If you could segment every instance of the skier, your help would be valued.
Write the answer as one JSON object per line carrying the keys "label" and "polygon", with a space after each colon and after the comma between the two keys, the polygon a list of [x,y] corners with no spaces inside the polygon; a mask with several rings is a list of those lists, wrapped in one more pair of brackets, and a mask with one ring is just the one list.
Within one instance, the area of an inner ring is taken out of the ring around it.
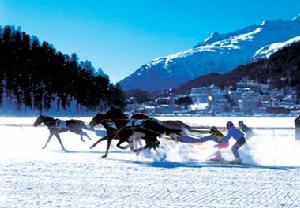
{"label": "skier", "polygon": [[233,153],[235,158],[236,159],[231,162],[237,163],[241,163],[242,161],[239,154],[238,149],[246,143],[246,141],[244,135],[239,129],[235,128],[232,122],[230,121],[228,121],[226,125],[226,126],[228,130],[227,135],[223,137],[223,141],[228,141],[232,136],[236,141],[236,142],[231,148],[231,149]]}
{"label": "skier", "polygon": [[200,139],[201,142],[212,141],[216,141],[214,142],[219,143],[214,146],[214,147],[218,148],[214,155],[216,155],[211,159],[209,160],[214,161],[219,161],[223,160],[221,152],[221,149],[224,148],[228,147],[229,143],[228,141],[223,141],[223,137],[224,137],[223,133],[214,126],[212,126],[209,133],[211,134],[209,136],[205,136]]}
{"label": "skier", "polygon": [[295,138],[296,140],[300,140],[300,114],[298,117],[297,116],[294,122],[295,124]]}
{"label": "skier", "polygon": [[221,132],[214,126],[212,126],[209,132],[210,134],[209,136],[205,136],[201,137],[202,138],[198,141],[203,142],[210,141],[214,141],[218,143],[220,143],[222,140],[224,136],[222,132]]}
{"label": "skier", "polygon": [[254,136],[254,133],[252,129],[245,125],[243,121],[239,121],[238,124],[239,124],[239,128],[245,135],[245,139],[247,140]]}
{"label": "skier", "polygon": [[223,133],[214,126],[213,125],[210,131],[211,135],[211,136],[215,137],[215,141],[219,144],[216,144],[214,147],[218,148],[216,152],[215,153],[215,157],[210,160],[216,161],[220,161],[223,160],[222,154],[221,153],[221,149],[224,148],[228,147],[229,143],[228,141],[223,141],[223,137],[224,137]]}

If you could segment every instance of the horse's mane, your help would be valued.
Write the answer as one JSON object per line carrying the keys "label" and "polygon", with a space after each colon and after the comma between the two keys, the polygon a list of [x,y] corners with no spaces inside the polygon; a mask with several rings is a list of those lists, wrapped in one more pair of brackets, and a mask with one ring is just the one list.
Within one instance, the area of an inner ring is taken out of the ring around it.
{"label": "horse's mane", "polygon": [[128,116],[124,114],[121,110],[121,109],[113,107],[111,109],[107,111],[105,115],[106,115],[107,118],[114,119],[128,119]]}
{"label": "horse's mane", "polygon": [[113,107],[111,107],[111,109],[106,112],[105,116],[108,120],[109,119],[113,120],[115,124],[118,127],[116,128],[120,128],[124,126],[128,123],[129,119],[127,115],[122,112],[121,109]]}

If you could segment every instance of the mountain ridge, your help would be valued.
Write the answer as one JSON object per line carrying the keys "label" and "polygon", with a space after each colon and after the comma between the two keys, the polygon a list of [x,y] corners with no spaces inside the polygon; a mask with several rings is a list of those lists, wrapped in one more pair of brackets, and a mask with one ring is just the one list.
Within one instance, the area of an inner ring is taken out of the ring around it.
{"label": "mountain ridge", "polygon": [[255,53],[260,49],[275,42],[283,42],[289,39],[300,35],[300,18],[295,18],[292,20],[278,20],[264,21],[260,24],[247,26],[234,32],[222,34],[214,33],[207,38],[201,43],[190,49],[163,57],[153,59],[150,63],[143,65],[132,74],[119,82],[122,88],[126,90],[137,88],[144,90],[153,91],[171,88],[174,88],[185,82],[196,78],[203,75],[215,72],[220,73],[224,73],[229,71],[241,64],[245,64],[251,61]]}
{"label": "mountain ridge", "polygon": [[237,82],[244,80],[254,80],[259,83],[270,84],[274,88],[280,89],[286,87],[294,87],[299,97],[300,97],[300,53],[296,53],[300,51],[300,41],[295,41],[279,49],[275,52],[264,58],[257,59],[254,61],[247,64],[240,65],[236,68],[229,72],[223,74],[215,73],[211,73],[207,75],[201,76],[193,80],[190,80],[174,90],[175,94],[184,94],[189,93],[192,88],[207,87],[213,85],[217,86],[221,88],[228,87],[232,87],[236,86]]}

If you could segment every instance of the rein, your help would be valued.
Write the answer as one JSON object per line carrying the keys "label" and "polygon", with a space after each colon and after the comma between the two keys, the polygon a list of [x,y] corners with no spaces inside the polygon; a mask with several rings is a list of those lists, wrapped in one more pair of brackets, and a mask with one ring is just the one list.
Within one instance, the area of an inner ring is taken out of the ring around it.
{"label": "rein", "polygon": [[[148,118],[132,119],[119,118],[118,120],[117,118],[115,119],[106,118],[101,120],[99,123],[100,123],[104,126],[102,123],[103,120],[109,128],[116,129],[114,130],[118,133],[126,128],[132,130],[143,129],[150,132],[157,134],[160,134],[160,132],[154,131],[148,128],[146,128],[142,126],[142,122],[144,122],[150,120],[154,121],[160,124],[161,125],[163,125],[162,122],[154,118],[150,118],[152,117]],[[116,127],[116,121],[128,121],[127,123],[119,128]],[[109,124],[111,121],[114,122],[114,127],[111,127],[113,126]],[[141,121],[141,124],[135,126],[135,124],[139,121]],[[140,127],[135,127],[138,126]]]}
{"label": "rein", "polygon": [[[53,120],[45,121],[41,122],[48,127],[49,127],[53,124],[54,127],[59,128],[66,128],[66,121],[63,121],[59,119],[55,119]],[[63,125],[60,124],[62,123]]]}
{"label": "rein", "polygon": [[[131,125],[132,126],[128,126],[126,123],[126,125],[121,127],[118,129],[116,129],[118,132],[126,128],[127,126],[128,128],[128,129],[132,130],[143,129],[150,132],[158,134],[161,132],[154,131],[148,128],[146,128],[141,125],[138,127]],[[140,120],[144,121],[151,120],[156,121],[160,123],[160,122],[155,119],[151,118],[147,119],[130,119],[129,120],[128,124],[130,121],[136,121]],[[125,120],[125,119],[114,119],[117,120]],[[133,124],[136,123],[134,122],[133,122]],[[126,121],[127,120],[129,119],[126,119]]]}

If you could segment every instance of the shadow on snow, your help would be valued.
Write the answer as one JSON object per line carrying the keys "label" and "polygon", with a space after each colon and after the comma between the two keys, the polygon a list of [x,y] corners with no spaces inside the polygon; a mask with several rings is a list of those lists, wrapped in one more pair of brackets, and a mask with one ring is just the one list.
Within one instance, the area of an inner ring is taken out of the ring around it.
{"label": "shadow on snow", "polygon": [[237,165],[233,164],[217,164],[201,162],[191,161],[193,162],[174,162],[165,160],[159,161],[154,161],[150,162],[144,161],[136,161],[121,159],[116,159],[108,158],[109,160],[116,161],[133,164],[146,166],[150,167],[161,168],[169,169],[178,168],[212,168],[210,167],[217,168],[230,168],[230,169],[234,168],[247,169],[257,169],[278,170],[283,170],[300,169],[300,166],[276,166],[266,165],[246,164]]}
{"label": "shadow on snow", "polygon": [[[197,161],[181,162],[176,162],[168,161],[164,159],[162,159],[158,161],[140,161],[123,159],[111,158],[106,158],[106,160],[116,161],[131,164],[140,165],[157,168],[173,169],[176,168],[211,168],[209,167],[218,168],[226,168],[255,169],[260,169],[279,170],[283,170],[300,169],[300,166],[280,166],[270,165],[248,164],[235,164],[209,163]],[[103,154],[106,152],[104,151],[79,151],[68,150],[64,152],[59,151],[62,153],[87,154],[85,153],[92,154]],[[111,153],[118,154],[132,154],[131,152],[121,151],[120,151],[114,150],[116,151],[111,151]]]}

